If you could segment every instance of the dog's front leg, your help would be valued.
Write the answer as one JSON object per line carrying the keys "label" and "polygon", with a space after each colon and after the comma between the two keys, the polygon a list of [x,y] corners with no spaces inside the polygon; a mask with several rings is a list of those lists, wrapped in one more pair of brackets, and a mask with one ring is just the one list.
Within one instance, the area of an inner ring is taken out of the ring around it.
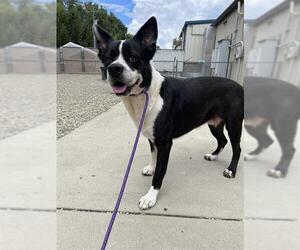
{"label": "dog's front leg", "polygon": [[145,166],[142,170],[142,174],[145,176],[152,176],[154,173],[156,165],[157,159],[157,150],[154,144],[154,143],[149,140],[148,140],[150,144],[151,154],[151,161],[149,165]]}
{"label": "dog's front leg", "polygon": [[142,209],[148,209],[154,206],[156,203],[159,191],[162,185],[162,182],[166,172],[168,163],[169,156],[172,145],[172,141],[169,142],[161,144],[155,144],[157,151],[157,161],[153,179],[152,181],[152,185],[146,195],[145,195],[140,199],[139,203],[139,207]]}

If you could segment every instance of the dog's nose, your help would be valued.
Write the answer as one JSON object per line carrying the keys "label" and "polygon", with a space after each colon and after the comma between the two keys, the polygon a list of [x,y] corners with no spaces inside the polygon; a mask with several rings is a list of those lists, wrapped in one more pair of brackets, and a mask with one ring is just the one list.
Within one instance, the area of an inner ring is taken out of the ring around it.
{"label": "dog's nose", "polygon": [[113,63],[115,64],[111,64],[108,68],[108,71],[111,76],[114,77],[119,77],[122,73],[124,69],[124,68],[121,64],[117,63]]}

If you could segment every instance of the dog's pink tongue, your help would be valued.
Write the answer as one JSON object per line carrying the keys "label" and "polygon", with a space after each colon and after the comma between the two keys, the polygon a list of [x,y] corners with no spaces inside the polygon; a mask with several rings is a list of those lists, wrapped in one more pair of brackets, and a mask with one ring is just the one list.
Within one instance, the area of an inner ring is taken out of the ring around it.
{"label": "dog's pink tongue", "polygon": [[114,92],[115,93],[119,94],[125,92],[127,88],[127,86],[125,85],[123,86],[113,86],[112,88]]}

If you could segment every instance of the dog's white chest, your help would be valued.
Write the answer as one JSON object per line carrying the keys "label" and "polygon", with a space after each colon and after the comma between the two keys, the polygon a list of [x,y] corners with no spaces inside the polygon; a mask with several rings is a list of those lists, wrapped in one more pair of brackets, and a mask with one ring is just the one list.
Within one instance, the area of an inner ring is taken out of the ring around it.
{"label": "dog's white chest", "polygon": [[[163,99],[160,95],[160,92],[164,78],[160,75],[158,71],[157,72],[151,63],[152,73],[152,80],[149,89],[147,90],[149,97],[149,101],[142,131],[143,135],[153,142],[154,142],[154,127],[157,117],[162,109],[164,103]],[[144,94],[142,94],[135,96],[126,96],[121,98],[129,114],[135,123],[136,127],[138,127],[140,122],[145,103],[146,98]]]}
{"label": "dog's white chest", "polygon": [[[163,101],[161,97],[160,96],[156,96],[150,95],[149,98],[149,102],[142,131],[142,134],[146,137],[152,141],[154,141],[154,127],[155,121],[158,115],[161,110],[163,105]],[[137,96],[133,96],[127,97],[122,98],[124,104],[129,114],[137,127],[138,127],[140,122],[145,103],[145,95],[140,94],[142,95]]]}

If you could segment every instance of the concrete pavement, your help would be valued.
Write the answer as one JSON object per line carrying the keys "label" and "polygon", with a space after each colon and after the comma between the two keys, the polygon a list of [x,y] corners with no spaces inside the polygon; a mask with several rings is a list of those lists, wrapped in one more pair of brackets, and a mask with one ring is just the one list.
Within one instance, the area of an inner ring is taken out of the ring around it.
{"label": "concrete pavement", "polygon": [[[199,219],[158,216],[133,215],[119,214],[117,218],[108,244],[106,249],[179,249],[243,249],[243,241],[241,235],[243,231],[243,227],[242,223],[234,221],[203,220]],[[93,249],[100,249],[102,239],[106,229],[107,223],[110,218],[110,214],[90,212],[83,212],[63,211],[58,213],[58,249],[70,249],[74,250]]]}
{"label": "concrete pavement", "polygon": [[[300,133],[298,133],[295,141],[296,152],[290,165],[288,174],[286,178],[282,179],[267,178],[266,175],[267,170],[275,167],[279,160],[281,155],[280,147],[271,130],[269,130],[269,134],[275,139],[273,144],[256,159],[252,161],[245,161],[244,164],[245,168],[244,175],[245,209],[245,217],[255,217],[285,219],[300,219],[300,184],[299,180],[300,176],[300,156],[299,151],[300,137]],[[253,138],[249,137],[247,133],[244,133],[245,148],[253,149],[255,145]]]}
{"label": "concrete pavement", "polygon": [[[245,169],[244,172],[244,215],[246,219],[244,221],[244,249],[254,249],[261,250],[270,249],[274,250],[291,249],[295,250],[300,248],[300,184],[299,180],[300,176],[300,156],[299,152],[300,146],[300,133],[298,132],[294,143],[296,150],[294,157],[290,165],[287,177],[283,179],[274,179],[266,176],[266,171],[275,167],[279,160],[281,155],[280,147],[272,131],[269,128],[268,132],[274,140],[273,144],[255,160],[244,162]],[[255,141],[246,133],[244,133],[245,151],[251,151],[255,146]]]}
{"label": "concrete pavement", "polygon": [[[154,208],[143,212],[138,209],[137,202],[147,191],[151,183],[151,177],[141,176],[141,170],[150,160],[149,146],[147,140],[141,138],[127,186],[107,249],[256,249],[260,250],[298,249],[300,236],[299,161],[299,153],[295,156],[286,179],[272,179],[265,176],[265,171],[275,165],[280,155],[277,142],[255,161],[245,163],[241,160],[237,177],[231,180],[222,177],[222,171],[226,168],[231,156],[231,149],[228,145],[217,162],[208,162],[203,159],[204,154],[213,150],[216,144],[205,125],[174,142],[168,170],[158,202]],[[49,123],[14,136],[0,142],[1,157],[0,206],[0,249],[42,249],[85,250],[99,249],[117,196],[131,149],[136,129],[121,103],[80,127],[58,141],[57,146],[57,165],[55,169],[55,122]],[[246,149],[255,146],[255,142],[245,133],[244,140]],[[296,139],[296,149],[300,140],[299,134]],[[54,214],[56,204],[60,209]]]}
{"label": "concrete pavement", "polygon": [[56,159],[55,122],[53,121],[23,132],[19,134],[0,141],[0,168],[1,172],[0,179],[0,207],[34,208],[49,209],[55,209],[56,205]]}
{"label": "concrete pavement", "polygon": [[23,249],[28,250],[52,250],[56,249],[56,215],[55,211],[39,211],[35,210],[31,211],[23,208],[25,210],[0,210],[0,250],[19,250]]}
{"label": "concrete pavement", "polygon": [[0,141],[0,236],[0,250],[17,250],[21,249],[40,250],[53,250],[56,246],[56,212],[55,214],[56,203],[56,123],[52,121]]}
{"label": "concrete pavement", "polygon": [[[242,161],[236,178],[231,180],[223,177],[222,173],[230,160],[231,148],[227,147],[217,162],[208,162],[203,159],[204,154],[212,151],[215,146],[215,142],[207,127],[205,126],[175,141],[171,154],[169,166],[157,204],[154,208],[141,213],[137,205],[139,198],[146,193],[151,184],[152,177],[142,177],[141,170],[150,161],[150,151],[147,139],[141,138],[123,199],[120,208],[121,213],[115,224],[113,234],[109,242],[109,249],[241,249],[243,242],[243,206]],[[122,104],[118,104],[108,111],[97,117],[58,141],[58,180],[58,207],[63,209],[58,215],[59,226],[58,243],[59,249],[95,249],[100,246],[102,238],[114,206],[134,139],[136,129]]]}
{"label": "concrete pavement", "polygon": [[[203,159],[204,154],[214,149],[216,143],[205,125],[183,137],[175,140],[172,150],[168,169],[157,205],[149,211],[141,212],[138,208],[137,203],[139,199],[148,189],[151,183],[151,177],[141,176],[141,169],[150,161],[149,144],[143,137],[140,142],[120,209],[121,213],[118,217],[108,245],[108,249],[263,249],[298,249],[300,236],[299,209],[299,154],[295,156],[290,168],[290,173],[286,179],[272,179],[265,176],[266,169],[274,167],[281,154],[277,142],[255,161],[243,163],[241,159],[237,176],[234,180],[225,179],[221,174],[231,158],[231,149],[228,145],[217,162],[208,162]],[[58,216],[59,227],[58,242],[59,249],[95,249],[100,245],[115,202],[134,139],[136,129],[123,106],[119,104],[58,141],[58,206],[63,209]],[[244,132],[244,144],[247,149],[255,146],[253,139]],[[297,149],[300,141],[299,134],[295,143]],[[244,173],[242,164],[246,165]],[[182,235],[181,230],[187,234]]]}

